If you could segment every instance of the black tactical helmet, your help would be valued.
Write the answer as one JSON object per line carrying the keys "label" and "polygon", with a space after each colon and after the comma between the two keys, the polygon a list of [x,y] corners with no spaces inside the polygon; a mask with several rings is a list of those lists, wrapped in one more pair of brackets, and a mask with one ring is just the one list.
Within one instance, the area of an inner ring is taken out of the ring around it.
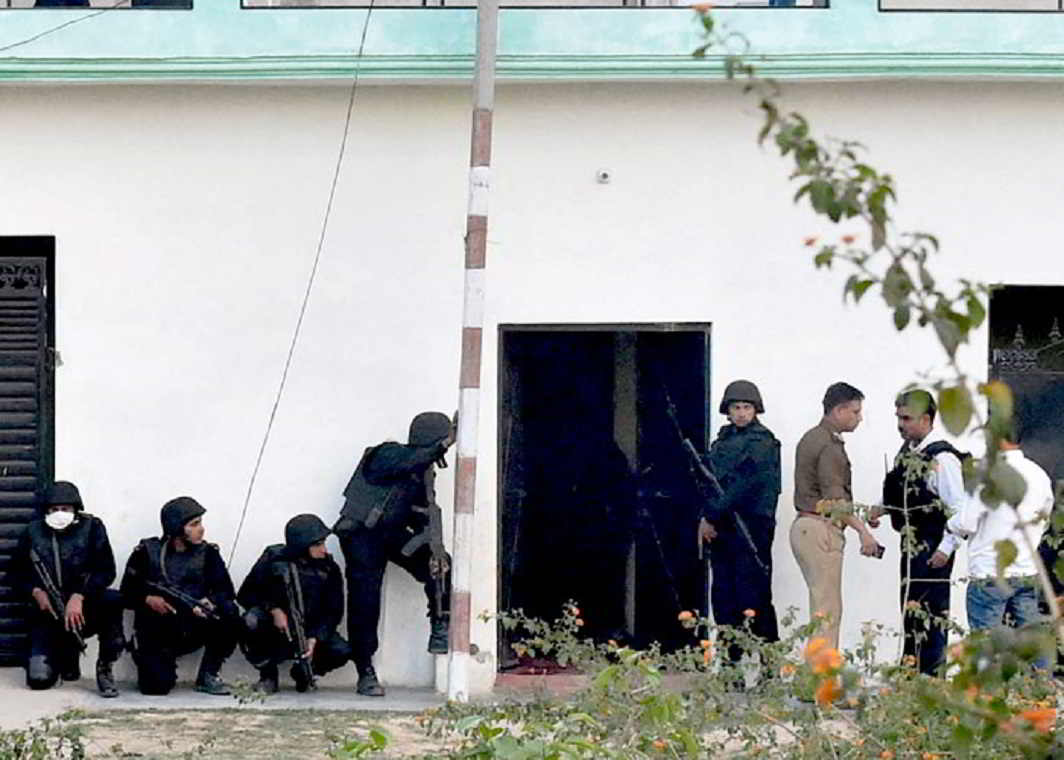
{"label": "black tactical helmet", "polygon": [[736,380],[727,385],[718,411],[722,414],[727,414],[729,403],[741,401],[754,404],[756,413],[764,413],[764,408],[761,396],[757,387],[753,382],[746,380]]}
{"label": "black tactical helmet", "polygon": [[185,524],[206,512],[205,508],[200,505],[194,498],[182,496],[169,501],[162,507],[160,516],[164,536],[175,537],[182,537]]}
{"label": "black tactical helmet", "polygon": [[73,483],[66,481],[56,481],[53,485],[49,487],[45,493],[42,505],[45,512],[49,507],[59,505],[73,505],[76,511],[82,511],[84,507],[78,488]]}
{"label": "black tactical helmet", "polygon": [[451,419],[446,415],[439,412],[423,412],[414,417],[410,425],[408,443],[413,446],[427,446],[438,443],[447,437],[451,430]]}
{"label": "black tactical helmet", "polygon": [[287,551],[292,555],[299,555],[312,545],[321,541],[331,534],[331,530],[314,514],[300,514],[289,520],[285,527],[285,541]]}

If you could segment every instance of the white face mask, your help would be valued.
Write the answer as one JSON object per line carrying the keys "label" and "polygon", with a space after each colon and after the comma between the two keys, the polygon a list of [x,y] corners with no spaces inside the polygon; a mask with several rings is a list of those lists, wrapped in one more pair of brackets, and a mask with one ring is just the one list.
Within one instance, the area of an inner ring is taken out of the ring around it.
{"label": "white face mask", "polygon": [[75,521],[75,513],[64,510],[59,510],[48,513],[45,517],[45,521],[48,526],[54,530],[61,531],[70,526]]}

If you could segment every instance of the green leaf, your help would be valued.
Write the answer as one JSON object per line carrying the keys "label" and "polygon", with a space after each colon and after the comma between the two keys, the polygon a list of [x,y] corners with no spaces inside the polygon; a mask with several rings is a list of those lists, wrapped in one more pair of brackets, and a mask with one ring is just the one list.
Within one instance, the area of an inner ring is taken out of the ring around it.
{"label": "green leaf", "polygon": [[1006,502],[1014,506],[1018,505],[1025,495],[1027,488],[1026,482],[1022,475],[1002,458],[998,458],[990,469],[987,477],[989,484],[993,486],[996,493]]}
{"label": "green leaf", "polygon": [[830,268],[833,258],[835,254],[835,250],[833,246],[825,246],[818,252],[814,258],[814,264],[817,269],[824,267]]}
{"label": "green leaf", "polygon": [[972,328],[978,328],[984,320],[986,315],[986,310],[979,298],[974,295],[970,295],[967,300],[967,304],[968,318]]}
{"label": "green leaf", "polygon": [[875,284],[875,280],[869,279],[857,281],[853,287],[853,293],[855,302],[859,302],[861,298],[867,290]]}
{"label": "green leaf", "polygon": [[998,541],[994,544],[996,555],[996,568],[998,577],[1002,576],[1005,569],[1013,563],[1018,555],[1018,549],[1011,540],[1006,539]]}
{"label": "green leaf", "polygon": [[943,424],[952,435],[960,435],[967,429],[974,411],[974,405],[969,391],[966,386],[959,386],[943,388],[939,393],[938,405]]}
{"label": "green leaf", "polygon": [[896,308],[905,301],[913,289],[912,281],[909,275],[900,264],[894,263],[887,270],[884,276],[882,291],[884,299],[889,307]]}
{"label": "green leaf", "polygon": [[948,319],[940,317],[933,317],[932,322],[937,336],[941,344],[951,358],[955,355],[962,338],[961,332],[957,325]]}
{"label": "green leaf", "polygon": [[989,403],[989,426],[991,434],[998,439],[1005,436],[1011,428],[1014,406],[1013,394],[1010,387],[999,379],[979,386],[979,392],[987,398]]}
{"label": "green leaf", "polygon": [[959,758],[966,758],[970,757],[972,747],[975,738],[972,730],[968,727],[962,724],[958,724],[953,728],[951,747]]}
{"label": "green leaf", "polygon": [[911,313],[909,305],[906,303],[901,303],[894,311],[893,318],[895,326],[898,331],[903,331],[910,321]]}
{"label": "green leaf", "polygon": [[810,188],[809,193],[812,206],[815,211],[819,213],[826,213],[831,205],[834,203],[834,190],[831,184],[827,181],[818,179],[810,183]]}

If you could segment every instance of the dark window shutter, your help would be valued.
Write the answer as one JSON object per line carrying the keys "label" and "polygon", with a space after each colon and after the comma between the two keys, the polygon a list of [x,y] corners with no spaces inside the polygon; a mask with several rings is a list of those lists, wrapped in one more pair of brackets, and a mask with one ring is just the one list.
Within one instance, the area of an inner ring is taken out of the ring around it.
{"label": "dark window shutter", "polygon": [[[37,499],[52,477],[52,361],[48,296],[49,254],[54,246],[52,238],[0,238],[0,665],[21,664],[25,655],[26,641],[25,600],[16,595],[12,587],[11,566],[18,540],[27,523],[35,516]],[[11,256],[4,253],[27,249],[44,252],[42,256]]]}

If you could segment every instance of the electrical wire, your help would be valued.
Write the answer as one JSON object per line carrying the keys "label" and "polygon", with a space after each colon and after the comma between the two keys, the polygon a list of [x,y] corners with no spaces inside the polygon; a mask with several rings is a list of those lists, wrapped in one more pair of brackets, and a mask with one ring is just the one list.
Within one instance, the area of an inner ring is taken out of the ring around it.
{"label": "electrical wire", "polygon": [[227,564],[231,565],[247,514],[256,481],[268,443],[284,391],[321,258],[347,144],[350,129],[369,24],[374,6],[374,0],[370,0],[361,32],[352,83],[350,89],[343,132],[339,147],[330,189],[315,255],[277,391],[247,489],[241,514]]}
{"label": "electrical wire", "polygon": [[89,13],[85,15],[62,23],[38,33],[30,37],[17,42],[8,44],[0,47],[0,53],[34,42],[42,38],[74,25],[98,16],[116,9],[128,0],[116,0],[116,2],[110,6]]}

